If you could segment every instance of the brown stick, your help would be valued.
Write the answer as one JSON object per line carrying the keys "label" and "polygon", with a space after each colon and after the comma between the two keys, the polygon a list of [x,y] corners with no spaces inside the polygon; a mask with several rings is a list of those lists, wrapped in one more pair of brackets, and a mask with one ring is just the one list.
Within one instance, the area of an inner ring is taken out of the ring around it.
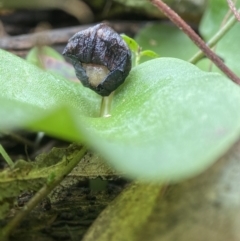
{"label": "brown stick", "polygon": [[160,0],[150,0],[150,2],[154,5],[166,15],[178,28],[188,35],[188,36],[203,52],[216,66],[220,69],[234,82],[240,85],[240,78],[233,73],[223,62],[206,44],[192,29],[182,18],[167,5]]}
{"label": "brown stick", "polygon": [[[0,38],[0,48],[13,51],[21,50],[21,51],[32,48],[37,44],[53,45],[56,44],[65,44],[72,35],[93,25],[93,24],[89,25],[82,25],[74,27],[65,28],[53,30],[49,30],[37,33],[20,35],[21,36],[14,36],[12,37],[8,36]],[[126,32],[124,33],[130,32],[134,35],[146,22],[136,22],[130,21],[132,22],[107,22],[107,24],[118,32],[121,33]]]}

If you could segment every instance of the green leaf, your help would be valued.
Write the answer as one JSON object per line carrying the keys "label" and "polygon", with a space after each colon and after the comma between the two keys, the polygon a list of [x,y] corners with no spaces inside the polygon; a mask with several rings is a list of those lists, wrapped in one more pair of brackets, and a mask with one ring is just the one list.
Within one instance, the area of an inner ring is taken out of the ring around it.
{"label": "green leaf", "polygon": [[139,46],[137,42],[135,40],[124,34],[121,34],[121,36],[128,46],[132,52],[137,53],[139,50]]}
{"label": "green leaf", "polygon": [[239,136],[240,126],[240,88],[226,78],[218,74],[202,72],[196,67],[184,61],[168,58],[159,58],[147,62],[133,69],[121,92],[116,96],[112,117],[104,120],[97,120],[91,121],[95,129],[101,132],[102,138],[91,138],[91,144],[119,169],[125,171],[134,177],[152,178],[162,181],[174,181],[194,175],[204,170],[227,150]]}
{"label": "green leaf", "polygon": [[[215,52],[216,52],[218,56],[222,58],[224,62],[235,74],[240,75],[240,70],[239,66],[240,60],[239,44],[238,39],[240,39],[240,27],[239,23],[236,23],[219,42],[216,46]],[[206,41],[210,39],[221,27],[221,26],[226,20],[225,18],[229,12],[229,8],[226,0],[212,0],[209,1],[207,10],[205,13],[200,25],[200,32]],[[198,65],[203,69],[208,70],[209,66],[209,61],[203,59]],[[217,67],[213,66],[212,70],[216,72],[216,71],[221,72]],[[238,0],[235,6],[240,7],[240,3]]]}
{"label": "green leaf", "polygon": [[[186,60],[188,60],[198,49],[188,37],[181,31],[175,26],[160,23],[154,24],[148,25],[144,28],[141,29],[135,38],[139,45],[144,49],[150,49],[155,52],[162,57],[174,57]],[[141,63],[149,59],[147,58],[141,58]]]}
{"label": "green leaf", "polygon": [[145,56],[153,58],[155,58],[159,57],[159,55],[153,51],[149,50],[143,50],[145,51],[141,51],[140,56],[140,57]]}
{"label": "green leaf", "polygon": [[[140,182],[133,182],[124,189],[117,198],[115,198],[97,218],[88,230],[84,237],[83,241],[107,241],[109,236],[114,241],[126,240],[137,241],[155,240],[156,241],[184,241],[195,240],[202,241],[206,240],[217,241],[238,241],[239,232],[235,225],[239,223],[240,202],[238,202],[240,177],[239,173],[240,167],[240,156],[239,154],[240,142],[238,141],[231,150],[205,172],[189,180],[182,182],[177,185],[172,185],[167,188],[160,184],[157,185],[147,184]],[[196,239],[196,233],[198,233],[201,228],[201,237]]]}
{"label": "green leaf", "polygon": [[28,105],[45,111],[50,110],[56,107],[67,106],[72,108],[76,108],[84,115],[89,115],[98,116],[100,101],[100,97],[92,91],[84,87],[79,83],[74,83],[58,76],[57,77],[38,68],[17,57],[2,50],[0,50],[0,56],[1,60],[0,69],[1,74],[0,78],[1,90],[0,98],[5,98],[8,100],[15,101],[20,104]]}
{"label": "green leaf", "polygon": [[[201,34],[208,39],[213,36],[213,34],[217,32],[220,29],[221,25],[225,23],[226,21],[225,17],[229,18],[232,13],[229,12],[229,7],[226,0],[209,0],[207,6],[206,10],[200,24],[200,30]],[[236,1],[235,5],[240,8],[240,2]]]}
{"label": "green leaf", "polygon": [[0,94],[0,115],[5,117],[0,119],[0,127],[17,128],[22,126],[37,130],[43,130],[51,134],[72,140],[83,141],[103,156],[106,160],[120,171],[131,177],[143,178],[165,182],[177,181],[197,174],[204,170],[231,147],[238,137],[240,132],[240,88],[220,74],[207,73],[184,61],[171,58],[160,58],[149,61],[133,69],[123,85],[119,88],[114,97],[111,118],[96,118],[99,105],[97,96],[81,86],[53,76],[34,67],[26,62],[3,51],[0,51],[1,60],[0,69],[1,74],[0,83],[2,90]]}

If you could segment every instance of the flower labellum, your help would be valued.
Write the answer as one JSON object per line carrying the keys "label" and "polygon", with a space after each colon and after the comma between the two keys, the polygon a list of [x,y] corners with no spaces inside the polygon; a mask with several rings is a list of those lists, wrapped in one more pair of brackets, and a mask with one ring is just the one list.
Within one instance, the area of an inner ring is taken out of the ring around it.
{"label": "flower labellum", "polygon": [[104,96],[108,96],[109,94],[120,86],[128,75],[131,69],[131,53],[127,45],[118,33],[117,33],[111,28],[105,24],[102,23],[77,33],[73,37],[69,39],[68,43],[63,52],[64,55],[70,58],[75,69],[76,75],[83,85],[93,90],[100,95]]}

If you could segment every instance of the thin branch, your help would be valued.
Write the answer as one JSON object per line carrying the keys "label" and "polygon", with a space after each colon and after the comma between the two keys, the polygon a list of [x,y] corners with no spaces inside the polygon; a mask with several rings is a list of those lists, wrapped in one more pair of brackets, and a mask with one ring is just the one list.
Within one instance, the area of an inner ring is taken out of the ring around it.
{"label": "thin branch", "polygon": [[200,48],[209,59],[213,61],[216,66],[220,69],[234,82],[240,85],[240,78],[233,73],[223,62],[206,44],[193,30],[182,18],[167,5],[160,0],[151,0],[149,1],[153,4],[160,10],[181,30],[186,34],[187,34],[190,39]]}
{"label": "thin branch", "polygon": [[100,117],[109,117],[111,116],[110,112],[111,114],[111,106],[114,94],[114,90],[109,96],[103,96],[102,98],[100,110]]}
{"label": "thin branch", "polygon": [[[79,31],[86,29],[90,27],[94,26],[94,24],[90,24],[86,25],[82,25],[73,27],[50,30],[46,30],[41,32],[21,35],[15,36],[8,36],[0,38],[0,48],[7,50],[13,50],[18,51],[27,50],[35,46],[38,39],[42,39],[44,45],[55,45],[66,44],[70,37]],[[138,31],[146,22],[139,22],[127,21],[123,23],[121,22],[108,22],[106,23],[116,31],[121,33],[124,32],[130,32],[136,34]]]}
{"label": "thin branch", "polygon": [[240,14],[235,6],[235,5],[232,0],[227,0],[227,2],[229,6],[230,9],[238,21],[240,22]]}

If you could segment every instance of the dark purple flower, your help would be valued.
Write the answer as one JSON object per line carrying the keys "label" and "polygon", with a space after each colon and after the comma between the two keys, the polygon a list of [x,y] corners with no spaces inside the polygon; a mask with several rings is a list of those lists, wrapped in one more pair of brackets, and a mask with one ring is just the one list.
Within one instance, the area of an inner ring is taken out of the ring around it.
{"label": "dark purple flower", "polygon": [[131,53],[127,45],[118,33],[117,33],[111,28],[105,24],[102,23],[79,32],[69,39],[68,43],[63,52],[64,55],[70,58],[75,69],[76,75],[83,85],[93,90],[100,95],[107,96],[121,85],[130,72],[131,66]]}

